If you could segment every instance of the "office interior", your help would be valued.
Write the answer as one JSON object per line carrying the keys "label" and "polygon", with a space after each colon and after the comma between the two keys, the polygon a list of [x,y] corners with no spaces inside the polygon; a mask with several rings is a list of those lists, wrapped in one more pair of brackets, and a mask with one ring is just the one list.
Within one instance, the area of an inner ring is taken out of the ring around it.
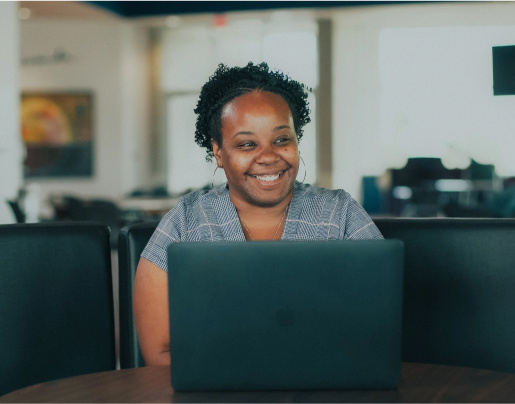
{"label": "office interior", "polygon": [[[169,2],[1,1],[0,8],[0,201],[0,224],[20,222],[95,221],[110,226],[117,349],[119,353],[118,234],[122,226],[159,220],[185,192],[225,181],[220,169],[213,177],[214,163],[205,161],[205,152],[194,143],[194,104],[202,85],[220,62],[235,65],[265,61],[311,87],[312,123],[307,126],[299,147],[306,165],[300,169],[299,179],[322,187],[346,189],[374,218],[407,217],[515,217],[514,101],[515,87],[515,2]],[[473,243],[455,243],[488,252],[483,260],[468,252],[462,255],[489,270],[488,260],[499,252],[499,261],[509,272],[511,256],[493,246],[495,239],[483,228]],[[421,237],[416,247],[436,248],[425,240],[456,246],[444,237],[456,229],[443,227],[436,236]],[[428,300],[434,306],[445,307],[450,300]],[[453,255],[439,246],[435,250]],[[500,307],[514,307],[501,301]],[[46,138],[47,133],[60,135]]]}
{"label": "office interior", "polygon": [[515,217],[514,103],[515,35],[515,4],[511,2],[90,2],[9,1],[0,3],[2,67],[0,71],[0,174],[3,223],[72,220],[96,220],[110,225],[114,249],[119,228],[136,222],[159,219],[184,193],[224,181],[223,171],[213,175],[215,165],[194,142],[194,108],[200,88],[219,63],[234,65],[265,61],[311,87],[310,102],[312,118],[299,147],[306,165],[299,170],[299,180],[321,186],[346,189],[374,217]]}

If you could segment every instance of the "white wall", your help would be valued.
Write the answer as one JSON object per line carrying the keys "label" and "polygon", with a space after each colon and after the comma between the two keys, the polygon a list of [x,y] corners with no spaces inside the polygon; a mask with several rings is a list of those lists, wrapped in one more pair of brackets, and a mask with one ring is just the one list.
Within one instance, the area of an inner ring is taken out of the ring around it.
{"label": "white wall", "polygon": [[[231,66],[244,66],[250,61],[257,63],[266,61],[271,69],[281,71],[312,88],[316,91],[318,84],[317,49],[317,34],[318,28],[315,17],[308,15],[302,15],[292,12],[275,18],[261,19],[238,19],[236,15],[232,14],[226,25],[214,27],[209,23],[164,29],[161,33],[162,60],[161,67],[161,90],[166,97],[167,149],[168,174],[167,179],[168,191],[177,194],[193,189],[211,185],[216,162],[205,163],[206,151],[194,142],[194,136],[196,116],[193,112],[202,86],[214,72],[219,62]],[[316,101],[314,94],[310,94],[311,123],[304,128],[304,136],[298,146],[306,166],[299,169],[298,180],[313,183],[317,181],[316,120]],[[224,170],[217,170],[213,184],[221,183],[226,180]]]}
{"label": "white wall", "polygon": [[[92,90],[95,95],[95,176],[90,179],[56,180],[40,180],[43,193],[62,192],[117,197],[137,186],[152,185],[151,168],[148,93],[150,87],[146,84],[148,55],[147,31],[127,21],[61,21],[27,21],[21,23],[22,56],[52,54],[56,48],[63,48],[76,57],[74,63],[48,66],[24,66],[21,70],[21,85],[24,90],[60,90],[81,89]],[[385,147],[378,142],[381,132],[383,86],[381,82],[380,57],[381,35],[390,29],[432,27],[452,27],[513,26],[515,22],[515,2],[470,2],[466,3],[422,3],[338,8],[330,11],[333,27],[333,188],[344,188],[359,200],[362,175],[378,175],[381,163],[376,161]],[[14,13],[12,2],[0,5]],[[3,46],[0,39],[0,45],[11,49],[13,41],[9,39]],[[18,23],[10,17],[6,21],[7,26]],[[410,63],[408,54],[405,62]]]}
{"label": "white wall", "polygon": [[94,175],[90,178],[50,179],[32,180],[41,186],[43,201],[50,193],[64,193],[94,197],[118,198],[135,187],[147,183],[149,174],[148,151],[149,146],[148,93],[148,31],[126,22],[117,20],[101,21],[75,20],[38,20],[21,22],[21,48],[22,58],[32,58],[39,55],[52,55],[57,48],[64,51],[71,57],[67,63],[29,64],[21,67],[21,87],[23,91],[41,90],[48,91],[62,91],[85,90],[93,93]]}
{"label": "white wall", "polygon": [[[381,34],[392,28],[446,27],[498,27],[515,25],[515,2],[462,2],[453,3],[405,4],[362,7],[352,7],[340,9],[333,13],[334,32],[333,45],[333,108],[333,187],[344,188],[360,200],[360,184],[362,175],[379,175],[377,161],[384,152],[384,147],[379,141],[381,130],[381,100],[384,94],[381,81],[380,58],[380,44]],[[413,54],[406,54],[400,64],[409,64]],[[508,102],[514,97],[497,97],[496,102]],[[431,86],[436,84],[427,81],[427,93],[431,95]],[[483,69],[485,64],[482,60],[476,68]],[[412,141],[416,141],[417,134],[413,133]],[[515,119],[515,113],[506,119]],[[433,120],[439,120],[440,116],[433,116]],[[515,44],[514,36],[510,44]],[[420,80],[428,80],[425,76]],[[446,104],[445,99],[440,102]],[[433,103],[432,99],[427,101]]]}
{"label": "white wall", "polygon": [[17,15],[17,2],[0,2],[0,53],[1,57],[0,62],[0,224],[15,222],[12,213],[4,202],[5,199],[15,199],[22,180],[22,163],[23,155],[19,129],[19,100],[19,68],[18,64],[19,56],[19,27]]}

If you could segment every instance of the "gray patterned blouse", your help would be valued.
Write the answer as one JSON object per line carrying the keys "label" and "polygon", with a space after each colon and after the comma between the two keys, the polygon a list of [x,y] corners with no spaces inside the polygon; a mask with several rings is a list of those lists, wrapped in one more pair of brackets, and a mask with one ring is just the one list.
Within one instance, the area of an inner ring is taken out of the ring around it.
{"label": "gray patterned blouse", "polygon": [[[230,199],[227,184],[223,184],[211,190],[201,190],[190,193],[180,198],[175,206],[164,216],[141,255],[162,269],[167,271],[167,247],[172,242],[200,242],[245,241],[245,237],[235,208]],[[382,235],[363,208],[344,190],[331,190],[295,182],[293,196],[284,225],[281,240],[338,240],[383,239]]]}

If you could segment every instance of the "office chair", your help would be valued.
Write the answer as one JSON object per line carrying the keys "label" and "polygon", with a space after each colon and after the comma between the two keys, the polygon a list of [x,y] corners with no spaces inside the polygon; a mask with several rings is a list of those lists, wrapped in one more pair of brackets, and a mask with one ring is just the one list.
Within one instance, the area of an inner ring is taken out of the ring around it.
{"label": "office chair", "polygon": [[83,221],[92,221],[104,224],[109,227],[111,236],[111,246],[113,250],[117,248],[118,236],[119,230],[122,226],[121,212],[115,202],[107,199],[81,199],[74,196],[64,196],[56,197],[51,201],[54,207],[56,213],[56,217],[60,220]]}
{"label": "office chair", "polygon": [[402,360],[408,362],[430,363],[481,368],[515,373],[515,219],[474,219],[452,218],[425,219],[407,218],[380,218],[373,220],[385,238],[396,238],[402,240],[405,246],[405,264],[402,347]]}
{"label": "office chair", "polygon": [[11,224],[0,226],[0,347],[2,351],[0,365],[0,395],[33,384],[76,375],[116,369],[113,298],[109,231],[106,226],[96,223],[62,223]]}
{"label": "office chair", "polygon": [[119,281],[119,305],[120,327],[120,366],[122,369],[126,368],[141,367],[145,365],[140,349],[134,321],[132,305],[135,274],[140,257],[140,255],[157,226],[159,222],[156,221],[135,224],[127,226],[121,229],[119,235],[118,247]]}
{"label": "office chair", "polygon": [[17,224],[18,223],[24,223],[25,221],[25,214],[21,208],[19,202],[14,200],[9,200],[7,201],[16,219]]}
{"label": "office chair", "polygon": [[[375,218],[374,221],[385,237],[401,239],[405,245],[405,265],[402,352],[402,361],[476,367],[501,371],[515,372],[515,281],[515,249],[513,245],[515,238],[515,219],[461,219],[453,218],[431,219],[403,218]],[[120,345],[121,367],[137,367],[144,365],[139,348],[132,313],[132,292],[135,273],[140,254],[156,227],[158,222],[133,225],[122,229],[120,237]]]}

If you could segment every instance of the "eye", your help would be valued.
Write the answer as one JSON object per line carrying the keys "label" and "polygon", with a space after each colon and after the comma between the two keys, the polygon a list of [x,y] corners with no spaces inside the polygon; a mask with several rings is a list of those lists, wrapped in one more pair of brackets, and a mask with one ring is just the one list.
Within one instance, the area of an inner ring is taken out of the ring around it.
{"label": "eye", "polygon": [[245,142],[241,142],[238,146],[240,148],[246,149],[255,147],[256,145],[256,143],[252,141],[243,141]]}
{"label": "eye", "polygon": [[290,136],[282,136],[275,140],[276,145],[277,144],[282,144],[287,143],[291,140]]}

